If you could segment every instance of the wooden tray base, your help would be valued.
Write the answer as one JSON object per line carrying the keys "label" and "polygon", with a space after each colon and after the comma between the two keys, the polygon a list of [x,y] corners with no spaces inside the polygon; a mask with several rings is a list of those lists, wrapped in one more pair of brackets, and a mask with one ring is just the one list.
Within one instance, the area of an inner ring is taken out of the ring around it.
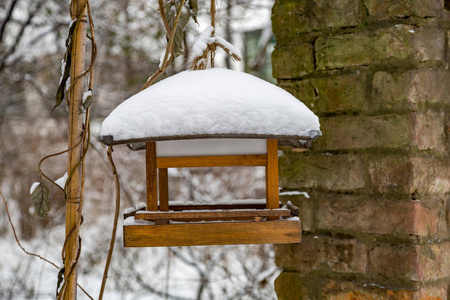
{"label": "wooden tray base", "polygon": [[300,243],[301,239],[301,225],[300,220],[285,219],[283,220],[276,220],[255,222],[253,221],[211,222],[199,222],[175,223],[160,225],[124,225],[124,247],[148,247],[181,246],[218,245],[241,244],[275,244]]}

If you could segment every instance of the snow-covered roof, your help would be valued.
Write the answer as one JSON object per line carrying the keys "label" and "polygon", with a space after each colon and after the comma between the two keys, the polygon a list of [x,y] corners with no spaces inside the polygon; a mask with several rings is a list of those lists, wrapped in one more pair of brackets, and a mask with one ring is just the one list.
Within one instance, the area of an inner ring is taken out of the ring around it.
{"label": "snow-covered roof", "polygon": [[216,68],[203,70],[181,72],[157,83],[126,100],[110,113],[103,123],[100,135],[100,140],[107,145],[151,141],[203,138],[253,138],[294,139],[305,140],[314,139],[321,135],[318,117],[301,102],[284,90],[274,85],[249,74],[225,69]]}

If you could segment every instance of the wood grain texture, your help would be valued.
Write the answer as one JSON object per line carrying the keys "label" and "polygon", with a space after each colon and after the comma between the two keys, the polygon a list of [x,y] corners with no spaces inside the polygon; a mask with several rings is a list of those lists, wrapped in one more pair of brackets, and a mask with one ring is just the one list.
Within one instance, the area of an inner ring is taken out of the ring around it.
{"label": "wood grain texture", "polygon": [[[67,195],[65,209],[66,213],[65,224],[65,230],[66,242],[64,245],[64,276],[67,286],[61,291],[62,295],[61,299],[70,300],[77,299],[77,275],[78,271],[77,264],[74,263],[81,246],[79,243],[79,224],[81,216],[81,210],[80,201],[82,201],[84,182],[83,166],[85,161],[81,163],[85,141],[83,137],[83,123],[84,119],[83,114],[79,113],[85,88],[85,79],[74,81],[85,71],[85,61],[87,21],[87,13],[85,1],[76,0],[71,2],[71,14],[72,20],[79,19],[80,22],[75,27],[72,37],[71,46],[71,55],[70,82],[72,90],[69,94],[69,99],[68,104],[69,108],[68,133],[68,169],[71,177],[67,185]],[[80,144],[80,138],[82,138],[82,142]]]}
{"label": "wood grain texture", "polygon": [[266,207],[269,209],[273,209],[278,208],[279,198],[279,194],[278,157],[278,149],[277,140],[267,140],[268,156],[268,161],[266,169]]}
{"label": "wood grain texture", "polygon": [[146,176],[147,198],[147,210],[152,211],[156,211],[158,208],[158,192],[157,177],[156,154],[156,142],[146,142]]}
{"label": "wood grain texture", "polygon": [[191,212],[187,211],[179,212],[159,212],[155,213],[151,212],[139,212],[135,214],[135,219],[147,220],[168,219],[193,219],[197,218],[206,219],[225,218],[244,217],[267,217],[271,216],[276,217],[291,217],[291,211],[288,209],[278,209],[276,210],[265,209],[261,210],[230,210],[208,211],[199,211]]}
{"label": "wood grain texture", "polygon": [[168,172],[167,168],[160,168],[159,170],[158,168],[159,180],[159,210],[162,211],[168,211],[169,209],[169,205],[168,184]]}
{"label": "wood grain texture", "polygon": [[234,166],[265,166],[267,163],[267,155],[233,155],[229,156],[209,156],[187,157],[165,157],[157,158],[157,168],[173,168],[196,167],[211,167]]}
{"label": "wood grain texture", "polygon": [[[262,209],[266,208],[266,204],[265,203],[257,204],[256,203],[252,204],[243,203],[241,204],[209,204],[177,205],[170,205],[169,203],[169,209],[174,211],[193,210],[204,210],[225,209]],[[280,201],[277,208],[278,208],[282,207],[282,203]]]}
{"label": "wood grain texture", "polygon": [[253,222],[227,222],[205,223],[192,223],[157,225],[128,225],[124,226],[124,247],[151,247],[174,246],[215,245],[242,244],[274,244],[297,243],[301,242],[301,225],[299,220],[295,221],[289,220],[281,220],[277,221]]}

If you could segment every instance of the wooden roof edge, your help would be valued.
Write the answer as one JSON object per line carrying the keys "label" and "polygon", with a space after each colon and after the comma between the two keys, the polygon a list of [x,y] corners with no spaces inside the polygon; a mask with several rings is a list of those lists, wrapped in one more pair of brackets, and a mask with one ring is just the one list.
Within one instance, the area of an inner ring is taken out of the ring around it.
{"label": "wooden roof edge", "polygon": [[132,139],[116,140],[113,139],[113,136],[109,135],[99,137],[99,141],[108,146],[123,144],[127,144],[130,149],[135,150],[139,150],[144,149],[145,142],[168,141],[179,140],[202,139],[219,139],[223,138],[236,139],[269,139],[301,141],[311,141],[316,139],[322,135],[321,130],[311,130],[309,136],[283,135],[252,134],[213,134],[215,135],[208,134],[186,135],[169,136],[149,137]]}

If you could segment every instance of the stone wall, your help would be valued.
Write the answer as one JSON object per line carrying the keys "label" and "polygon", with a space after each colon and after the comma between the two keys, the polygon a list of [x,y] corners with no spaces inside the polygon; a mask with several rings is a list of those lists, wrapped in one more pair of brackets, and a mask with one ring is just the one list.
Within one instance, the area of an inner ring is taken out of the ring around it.
{"label": "stone wall", "polygon": [[300,207],[303,230],[302,244],[276,246],[276,263],[284,270],[274,283],[279,299],[450,299],[450,94],[450,23],[449,0],[277,0],[273,9],[272,23],[277,42],[273,57],[273,72],[279,85],[300,99],[320,117],[323,136],[316,141],[309,152],[282,148],[284,154],[280,158],[280,185],[287,191],[303,191],[310,195],[281,196],[283,201],[290,200]]}

